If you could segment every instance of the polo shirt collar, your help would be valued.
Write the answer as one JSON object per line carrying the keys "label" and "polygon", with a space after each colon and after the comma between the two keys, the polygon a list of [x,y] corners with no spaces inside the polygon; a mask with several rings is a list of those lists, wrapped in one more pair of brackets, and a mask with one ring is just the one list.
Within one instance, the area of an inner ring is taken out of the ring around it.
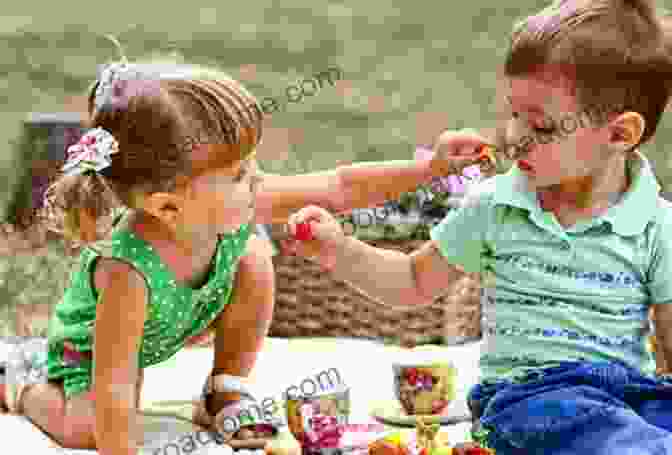
{"label": "polo shirt collar", "polygon": [[[606,221],[610,223],[613,231],[622,236],[630,236],[641,234],[656,213],[660,188],[649,162],[644,155],[635,150],[627,163],[631,177],[631,184],[627,191],[619,202],[595,220],[599,221]],[[525,175],[515,163],[508,172],[495,178],[495,189],[493,199],[494,204],[503,204],[527,210],[536,218],[540,216],[542,211],[538,201],[536,191],[530,191],[527,187]]]}

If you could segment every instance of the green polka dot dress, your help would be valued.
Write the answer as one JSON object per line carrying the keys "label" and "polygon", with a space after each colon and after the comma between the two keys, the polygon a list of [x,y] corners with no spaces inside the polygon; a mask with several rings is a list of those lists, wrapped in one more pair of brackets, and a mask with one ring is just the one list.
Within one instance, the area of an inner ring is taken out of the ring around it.
{"label": "green polka dot dress", "polygon": [[[150,245],[127,229],[118,229],[113,233],[106,257],[118,258],[132,264],[144,277],[149,290],[149,299],[143,337],[138,360],[141,369],[169,359],[183,347],[187,339],[200,333],[215,319],[231,298],[233,280],[239,258],[244,254],[251,231],[250,225],[244,225],[235,232],[220,235],[212,267],[205,283],[200,289],[194,289],[177,284],[173,272],[168,269]],[[101,253],[92,248],[85,248],[80,255],[79,262],[71,275],[69,286],[60,302],[55,306],[50,323],[47,367],[49,380],[62,380],[66,398],[90,389],[93,365],[92,352],[97,296],[92,286],[94,265]]]}

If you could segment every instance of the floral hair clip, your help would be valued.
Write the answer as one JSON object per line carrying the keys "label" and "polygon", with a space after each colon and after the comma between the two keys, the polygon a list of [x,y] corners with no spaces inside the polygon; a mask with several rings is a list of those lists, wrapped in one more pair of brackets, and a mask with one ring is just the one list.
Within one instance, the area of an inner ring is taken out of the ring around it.
{"label": "floral hair clip", "polygon": [[111,162],[111,155],[119,152],[119,146],[117,141],[111,133],[104,129],[100,128],[95,128],[87,132],[82,136],[77,144],[70,146],[67,150],[67,160],[61,171],[67,176],[80,175],[90,171],[98,172],[110,166]]}

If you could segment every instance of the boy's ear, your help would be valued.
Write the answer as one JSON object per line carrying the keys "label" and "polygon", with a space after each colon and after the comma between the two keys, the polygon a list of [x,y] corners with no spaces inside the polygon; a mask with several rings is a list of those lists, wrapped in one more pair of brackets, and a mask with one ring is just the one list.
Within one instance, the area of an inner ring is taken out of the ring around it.
{"label": "boy's ear", "polygon": [[638,144],[643,135],[646,123],[643,117],[638,112],[625,112],[612,121],[609,125],[610,144],[619,148],[625,151],[631,149]]}

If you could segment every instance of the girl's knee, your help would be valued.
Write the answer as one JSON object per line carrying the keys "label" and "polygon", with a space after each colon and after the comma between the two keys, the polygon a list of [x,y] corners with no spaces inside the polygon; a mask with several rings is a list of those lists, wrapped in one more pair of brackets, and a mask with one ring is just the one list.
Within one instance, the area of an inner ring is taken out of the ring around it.
{"label": "girl's knee", "polygon": [[96,448],[95,431],[95,419],[87,419],[80,417],[66,417],[64,424],[67,428],[64,428],[60,438],[59,444],[66,448],[74,449],[95,450]]}
{"label": "girl's knee", "polygon": [[88,391],[70,398],[66,403],[63,421],[63,426],[61,434],[61,444],[65,447],[76,449],[96,449],[95,432],[95,405],[92,391]]}
{"label": "girl's knee", "polygon": [[95,417],[93,410],[93,401],[91,392],[86,392],[67,400],[64,395],[62,384],[51,382],[31,385],[25,392],[22,399],[22,411],[24,415],[53,439],[57,443],[65,448],[78,449],[95,449],[95,435],[94,431]]}

